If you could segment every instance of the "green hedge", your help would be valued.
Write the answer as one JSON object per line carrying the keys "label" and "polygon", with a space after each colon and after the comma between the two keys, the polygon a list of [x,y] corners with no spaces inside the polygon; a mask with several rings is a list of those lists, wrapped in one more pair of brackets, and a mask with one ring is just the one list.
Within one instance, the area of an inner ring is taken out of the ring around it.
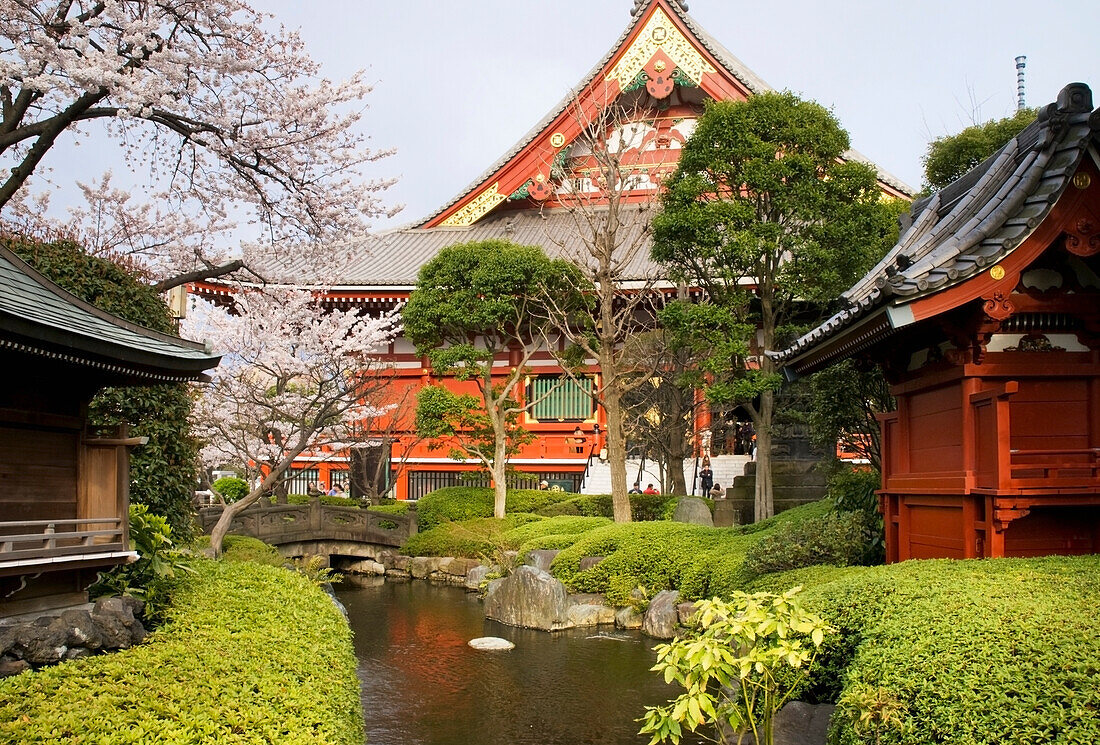
{"label": "green hedge", "polygon": [[398,503],[374,505],[367,507],[368,511],[392,515],[403,515],[407,514],[410,508],[410,503],[407,501],[399,501]]}
{"label": "green hedge", "polygon": [[[333,495],[320,495],[320,500],[323,505],[360,508],[359,502],[355,499]],[[287,496],[287,503],[293,505],[307,505],[312,498],[308,495],[298,494],[292,494]]]}
{"label": "green hedge", "polygon": [[[259,539],[252,537],[227,534],[223,539],[221,560],[234,562],[253,562],[266,565],[282,567],[287,561],[279,554],[277,549]],[[206,535],[197,538],[191,545],[192,550],[202,550],[210,548],[210,536]]]}
{"label": "green hedge", "polygon": [[[418,501],[417,509],[419,530],[424,531],[430,530],[445,522],[453,522],[493,516],[493,490],[486,487],[455,486],[442,488],[427,494]],[[508,490],[506,502],[506,513],[534,513],[548,506],[575,496],[566,492],[530,490]]]}
{"label": "green hedge", "polygon": [[[856,642],[830,737],[833,744],[942,742],[981,745],[998,743],[1100,743],[1100,636],[1096,632],[1095,612],[1100,603],[1100,556],[972,561],[920,561],[863,569],[808,590],[805,601]],[[862,707],[877,699],[879,707],[894,707],[898,722],[858,733],[854,725]]]}
{"label": "green hedge", "polygon": [[350,628],[331,600],[302,576],[285,570],[252,564],[203,561],[197,564],[198,573],[179,591],[166,623],[143,644],[124,652],[78,660],[0,681],[0,741],[25,743],[172,744],[216,742],[359,745],[363,742],[362,711]]}
{"label": "green hedge", "polygon": [[[570,498],[540,509],[538,513],[547,516],[568,515],[613,518],[613,504],[611,495],[569,495]],[[634,521],[670,520],[681,497],[668,495],[635,495],[630,496],[632,517]],[[714,502],[709,498],[703,498],[713,514]]]}
{"label": "green hedge", "polygon": [[586,531],[609,523],[608,519],[567,516],[545,518],[529,513],[508,514],[504,519],[484,518],[442,524],[428,531],[417,533],[400,550],[409,556],[451,556],[473,558],[492,556],[498,551],[513,550],[526,551],[537,548],[562,548],[576,540]]}
{"label": "green hedge", "polygon": [[863,512],[833,512],[801,521],[783,523],[762,534],[761,538],[746,554],[744,564],[745,573],[755,576],[820,565],[849,566],[862,564],[867,554],[864,537],[868,529],[868,521]]}
{"label": "green hedge", "polygon": [[[418,520],[421,531],[430,530],[445,522],[452,522],[493,516],[493,493],[490,488],[457,486],[441,488],[421,498],[418,503]],[[508,490],[506,502],[506,513],[535,513],[549,518],[559,515],[613,518],[612,499],[611,495],[579,495],[566,492],[531,490]],[[665,495],[630,495],[633,521],[667,520],[671,518],[680,497]],[[713,513],[713,501],[708,498],[706,502]]]}
{"label": "green hedge", "polygon": [[[666,589],[678,589],[685,600],[724,595],[744,588],[752,578],[743,567],[745,556],[753,545],[778,527],[827,514],[832,505],[827,502],[817,502],[784,512],[752,531],[741,528],[713,528],[669,522],[641,522],[608,525],[586,533],[559,554],[551,568],[551,572],[574,591],[604,593],[614,605],[627,605],[632,589],[640,585],[651,595]],[[604,556],[604,560],[588,570],[579,571],[579,561],[586,556]]]}

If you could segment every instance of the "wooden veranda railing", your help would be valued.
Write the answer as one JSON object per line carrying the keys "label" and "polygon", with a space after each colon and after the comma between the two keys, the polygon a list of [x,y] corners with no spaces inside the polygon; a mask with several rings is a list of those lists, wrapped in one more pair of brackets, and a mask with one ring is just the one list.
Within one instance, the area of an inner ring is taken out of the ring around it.
{"label": "wooden veranda railing", "polygon": [[975,453],[974,484],[976,488],[1008,492],[1029,492],[1100,487],[1100,448],[1029,449],[1011,448],[1010,397],[1018,391],[1018,385],[1011,381],[1000,387],[970,395],[970,404],[973,410]]}
{"label": "wooden veranda railing", "polygon": [[67,519],[6,522],[0,522],[0,567],[17,563],[32,563],[124,551],[128,549],[125,522],[121,517],[107,518]]}

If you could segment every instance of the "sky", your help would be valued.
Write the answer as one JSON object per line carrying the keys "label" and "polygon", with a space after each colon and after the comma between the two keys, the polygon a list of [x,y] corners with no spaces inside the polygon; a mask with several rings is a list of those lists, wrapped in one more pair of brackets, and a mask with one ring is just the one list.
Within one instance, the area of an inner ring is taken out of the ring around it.
{"label": "sky", "polygon": [[[1100,21],[1100,4],[1093,0],[1029,1],[926,0],[920,3],[801,0],[750,3],[733,0],[689,0],[690,14],[714,37],[773,88],[789,90],[831,108],[850,133],[853,147],[914,188],[922,184],[921,158],[931,140],[977,122],[1011,115],[1016,109],[1016,55],[1027,55],[1026,94],[1029,106],[1049,104],[1065,84],[1079,80],[1093,86],[1100,104],[1100,46],[1094,37]],[[378,230],[419,221],[463,191],[576,85],[613,45],[629,23],[634,0],[253,0],[254,7],[274,14],[276,22],[299,30],[326,78],[343,79],[362,68],[374,87],[362,125],[375,148],[396,148],[396,154],[376,164],[372,176],[399,180],[384,196],[389,205],[406,205],[394,219],[373,222]],[[109,151],[84,148],[77,158],[63,155],[49,163],[55,183],[90,181],[111,163]]]}

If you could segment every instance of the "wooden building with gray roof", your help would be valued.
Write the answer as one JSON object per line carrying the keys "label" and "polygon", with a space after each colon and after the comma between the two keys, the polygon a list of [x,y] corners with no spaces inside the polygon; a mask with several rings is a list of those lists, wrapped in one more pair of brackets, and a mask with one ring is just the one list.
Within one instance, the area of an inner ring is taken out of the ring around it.
{"label": "wooden building with gray roof", "polygon": [[899,241],[877,266],[842,296],[846,307],[775,356],[791,375],[806,375],[844,358],[860,358],[884,366],[898,409],[881,416],[883,473],[880,501],[886,524],[888,561],[949,556],[958,558],[1090,553],[1100,550],[1100,109],[1094,111],[1090,87],[1076,82],[1061,90],[1057,101],[1039,110],[1038,119],[996,153],[953,184],[915,203]]}
{"label": "wooden building with gray roof", "polygon": [[8,249],[0,247],[0,365],[5,371],[5,384],[0,391],[0,619],[82,603],[98,571],[135,559],[128,537],[129,448],[142,444],[142,438],[128,438],[125,431],[106,433],[89,430],[86,410],[91,397],[104,386],[142,386],[202,379],[204,371],[217,365],[220,358],[197,344],[132,324],[83,302],[37,273]]}

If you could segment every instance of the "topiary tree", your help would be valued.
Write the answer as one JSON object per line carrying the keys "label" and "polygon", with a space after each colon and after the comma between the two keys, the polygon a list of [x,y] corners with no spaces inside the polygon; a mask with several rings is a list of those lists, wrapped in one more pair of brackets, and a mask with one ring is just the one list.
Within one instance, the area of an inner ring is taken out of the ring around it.
{"label": "topiary tree", "polygon": [[445,386],[427,386],[417,394],[416,431],[437,447],[450,447],[451,457],[478,461],[491,475],[494,491],[494,517],[505,516],[508,456],[533,436],[519,425],[519,416],[543,399],[519,396],[519,386],[529,373],[527,364],[536,352],[552,347],[547,340],[558,332],[548,306],[550,298],[555,298],[560,307],[581,309],[584,301],[577,290],[581,283],[577,270],[565,261],[549,259],[541,249],[496,239],[448,246],[420,269],[417,285],[402,313],[406,336],[416,345],[418,355],[427,355],[437,374],[451,376],[473,393],[457,392]]}
{"label": "topiary tree", "polygon": [[832,113],[814,102],[803,101],[791,93],[765,93],[743,102],[726,101],[709,104],[683,149],[676,173],[665,183],[661,213],[653,218],[653,258],[667,265],[674,277],[704,289],[715,309],[702,316],[693,308],[681,315],[696,328],[682,333],[714,338],[713,352],[702,366],[708,374],[707,397],[716,404],[741,405],[752,419],[759,442],[754,514],[758,521],[771,516],[774,510],[770,464],[776,391],[782,382],[774,362],[765,352],[782,348],[796,324],[806,322],[810,303],[828,304],[872,266],[896,236],[896,215],[904,201],[884,199],[873,169],[859,162],[842,160],[850,140]]}
{"label": "topiary tree", "polygon": [[[103,389],[89,404],[89,420],[93,426],[110,427],[127,423],[132,435],[149,437],[148,443],[131,451],[130,498],[133,503],[147,506],[150,512],[166,517],[177,539],[187,541],[193,532],[191,503],[195,485],[197,445],[189,433],[188,418],[193,404],[185,384]],[[160,332],[176,334],[175,324],[165,303],[154,289],[139,281],[123,267],[104,259],[88,255],[79,244],[68,240],[45,242],[23,237],[7,235],[0,238],[4,245],[49,279],[79,298],[126,320]]]}

